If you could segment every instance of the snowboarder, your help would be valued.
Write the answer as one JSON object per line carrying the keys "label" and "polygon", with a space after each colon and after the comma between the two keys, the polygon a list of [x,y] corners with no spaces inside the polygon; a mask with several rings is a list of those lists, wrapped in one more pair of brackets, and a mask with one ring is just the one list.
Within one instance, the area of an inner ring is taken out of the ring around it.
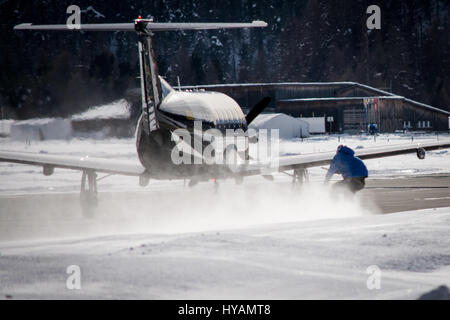
{"label": "snowboarder", "polygon": [[342,175],[344,179],[333,186],[333,188],[345,188],[355,193],[358,191],[363,189],[365,185],[365,180],[368,176],[368,172],[367,168],[361,159],[354,156],[355,152],[350,148],[341,144],[337,149],[336,154],[333,159],[328,170],[325,181],[326,185],[335,173]]}

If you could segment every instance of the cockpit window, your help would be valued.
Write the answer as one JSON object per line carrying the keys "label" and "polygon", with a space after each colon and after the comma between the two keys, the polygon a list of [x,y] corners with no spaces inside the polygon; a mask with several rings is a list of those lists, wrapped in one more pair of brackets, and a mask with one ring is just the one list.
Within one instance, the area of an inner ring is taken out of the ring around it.
{"label": "cockpit window", "polygon": [[164,98],[174,90],[162,77],[159,77],[161,85],[162,93],[163,98]]}

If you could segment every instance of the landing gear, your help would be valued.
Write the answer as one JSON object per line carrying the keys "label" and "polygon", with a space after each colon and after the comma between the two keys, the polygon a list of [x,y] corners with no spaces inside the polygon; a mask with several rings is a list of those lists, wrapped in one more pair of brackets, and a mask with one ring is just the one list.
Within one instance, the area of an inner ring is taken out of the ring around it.
{"label": "landing gear", "polygon": [[141,187],[145,187],[148,186],[150,179],[150,177],[148,173],[144,173],[139,176],[139,184]]}
{"label": "landing gear", "polygon": [[[90,218],[94,217],[95,209],[98,204],[97,189],[97,174],[92,170],[84,170],[82,174],[81,182],[80,197],[80,202],[83,216]],[[86,187],[86,179],[87,181],[87,190]]]}
{"label": "landing gear", "polygon": [[297,186],[301,186],[305,183],[309,183],[309,176],[308,172],[306,168],[302,168],[300,169],[294,169],[294,171],[292,177],[293,177],[292,184],[292,188],[294,188]]}

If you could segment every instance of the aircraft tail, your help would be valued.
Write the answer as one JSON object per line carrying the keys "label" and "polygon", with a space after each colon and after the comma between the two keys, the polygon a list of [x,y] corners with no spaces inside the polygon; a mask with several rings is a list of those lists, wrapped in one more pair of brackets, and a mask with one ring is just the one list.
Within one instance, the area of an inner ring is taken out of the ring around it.
{"label": "aircraft tail", "polygon": [[30,23],[25,23],[15,26],[13,30],[36,30],[59,31],[124,31],[128,32],[135,31],[138,35],[138,41],[141,84],[142,108],[144,123],[144,130],[148,133],[159,129],[157,111],[162,99],[162,90],[157,68],[156,58],[153,49],[151,36],[156,32],[164,31],[195,30],[230,29],[241,28],[249,28],[266,27],[267,23],[263,21],[254,21],[250,23],[157,23],[152,20],[139,18],[132,23],[83,24],[47,25],[34,25]]}

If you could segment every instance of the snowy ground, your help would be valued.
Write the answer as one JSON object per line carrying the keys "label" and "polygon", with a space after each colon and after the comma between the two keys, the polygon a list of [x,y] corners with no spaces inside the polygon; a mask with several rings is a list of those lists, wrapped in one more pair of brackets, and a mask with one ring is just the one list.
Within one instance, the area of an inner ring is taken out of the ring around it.
{"label": "snowy ground", "polygon": [[[392,214],[264,225],[235,229],[173,234],[144,234],[122,235],[42,242],[0,243],[0,293],[15,298],[53,298],[76,299],[80,298],[213,299],[416,299],[423,293],[443,284],[450,286],[450,207]],[[71,265],[78,265],[81,271],[81,290],[66,289],[67,268]],[[373,266],[379,270],[379,288],[371,279]]]}
{"label": "snowy ground", "polygon": [[[114,176],[100,181],[99,188],[105,198],[122,193],[127,200],[112,204],[103,202],[99,216],[91,220],[80,217],[64,198],[57,203],[47,203],[48,198],[79,192],[80,173],[67,170],[55,170],[54,176],[44,177],[38,167],[0,163],[0,229],[40,235],[0,241],[0,298],[10,294],[14,298],[147,298],[208,299],[231,298],[264,299],[303,298],[412,299],[442,284],[450,285],[450,208],[431,209],[382,215],[373,214],[357,197],[350,199],[331,194],[320,184],[326,172],[320,168],[311,169],[312,186],[294,195],[289,189],[289,176],[277,175],[275,184],[270,184],[258,177],[250,178],[241,186],[225,182],[216,196],[207,183],[192,189],[184,189],[182,181],[152,181],[146,189],[139,187],[136,178]],[[100,141],[96,140],[46,141],[27,144],[3,138],[0,142],[0,149],[110,157],[137,160],[133,139]],[[425,160],[418,160],[414,154],[366,161],[371,177],[387,177],[450,172],[450,151],[428,152]],[[333,150],[342,143],[354,148],[363,148],[411,141],[411,135],[384,135],[376,137],[333,136],[281,142],[282,154],[312,153]],[[81,267],[81,290],[70,290],[66,288],[67,268],[70,264]],[[366,270],[374,265],[380,272],[380,289],[368,289],[367,281],[375,276]],[[26,208],[18,217],[11,213],[17,212],[6,205],[11,197]],[[437,140],[436,135],[414,136],[414,141]],[[132,193],[138,191],[141,200],[134,201]]]}

